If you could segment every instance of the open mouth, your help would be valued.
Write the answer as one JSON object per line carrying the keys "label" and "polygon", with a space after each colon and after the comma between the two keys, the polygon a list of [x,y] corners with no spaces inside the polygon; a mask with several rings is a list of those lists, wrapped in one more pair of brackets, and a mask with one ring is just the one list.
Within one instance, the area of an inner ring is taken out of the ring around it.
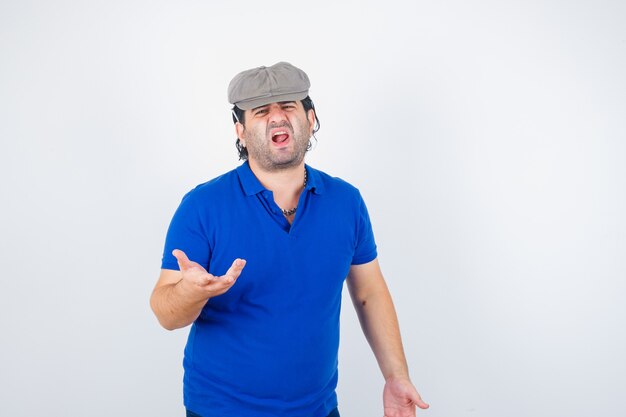
{"label": "open mouth", "polygon": [[289,139],[289,135],[287,131],[277,131],[272,134],[272,135],[271,139],[273,143],[280,144],[284,143]]}

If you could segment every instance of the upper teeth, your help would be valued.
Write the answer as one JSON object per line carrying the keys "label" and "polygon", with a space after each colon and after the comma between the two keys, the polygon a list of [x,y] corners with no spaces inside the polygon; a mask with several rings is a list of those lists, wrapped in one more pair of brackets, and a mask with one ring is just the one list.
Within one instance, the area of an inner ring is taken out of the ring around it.
{"label": "upper teeth", "polygon": [[286,134],[286,132],[282,131],[278,131],[280,132],[276,132],[272,135],[274,136],[279,135]]}

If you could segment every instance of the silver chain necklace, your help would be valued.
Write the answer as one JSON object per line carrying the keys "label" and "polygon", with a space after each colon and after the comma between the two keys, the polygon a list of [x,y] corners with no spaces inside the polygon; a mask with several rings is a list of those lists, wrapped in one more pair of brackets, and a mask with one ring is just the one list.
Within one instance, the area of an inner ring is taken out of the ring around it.
{"label": "silver chain necklace", "polygon": [[[297,206],[293,208],[288,210],[284,209],[281,208],[282,213],[286,216],[290,216],[296,213],[297,209]],[[304,175],[304,186],[306,189],[307,181],[307,172],[305,168]]]}

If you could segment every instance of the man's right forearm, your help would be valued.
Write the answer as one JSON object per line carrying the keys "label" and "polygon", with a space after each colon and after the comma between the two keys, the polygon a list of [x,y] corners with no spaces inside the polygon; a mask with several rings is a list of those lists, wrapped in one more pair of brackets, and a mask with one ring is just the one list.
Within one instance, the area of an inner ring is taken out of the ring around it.
{"label": "man's right forearm", "polygon": [[150,302],[152,309],[161,325],[168,330],[172,330],[184,327],[192,323],[199,316],[202,309],[208,300],[206,299],[195,300],[186,293],[183,287],[183,282],[182,280],[174,284],[168,284],[155,288],[152,294]]}

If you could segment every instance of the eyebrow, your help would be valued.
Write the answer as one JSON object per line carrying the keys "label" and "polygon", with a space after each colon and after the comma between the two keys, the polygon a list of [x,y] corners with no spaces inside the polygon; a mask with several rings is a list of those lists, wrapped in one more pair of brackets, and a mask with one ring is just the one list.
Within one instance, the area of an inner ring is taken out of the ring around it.
{"label": "eyebrow", "polygon": [[[250,110],[252,111],[252,112],[265,107],[269,106],[271,103],[268,104],[256,107]],[[295,105],[296,101],[291,100],[293,101],[285,101],[277,102],[277,103],[282,105],[290,103],[294,103]]]}

